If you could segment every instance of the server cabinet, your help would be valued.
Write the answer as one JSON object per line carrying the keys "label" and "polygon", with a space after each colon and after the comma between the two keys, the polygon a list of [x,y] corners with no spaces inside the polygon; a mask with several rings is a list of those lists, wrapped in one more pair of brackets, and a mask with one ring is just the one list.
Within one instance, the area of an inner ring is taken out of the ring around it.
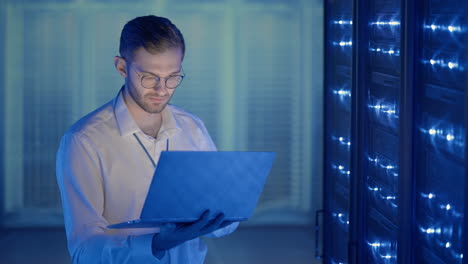
{"label": "server cabinet", "polygon": [[465,143],[466,133],[467,85],[466,72],[467,17],[466,0],[426,0],[422,1],[362,0],[347,1],[327,0],[325,4],[325,66],[325,181],[324,214],[325,218],[324,263],[393,263],[463,263],[463,236],[466,223],[464,216],[466,166]]}
{"label": "server cabinet", "polygon": [[351,98],[352,76],[352,30],[353,26],[352,15],[352,1],[346,0],[329,1],[327,9],[326,36],[325,52],[329,59],[325,62],[327,87],[325,92],[326,108],[326,116],[324,122],[327,131],[325,140],[326,144],[324,159],[326,160],[324,170],[327,176],[324,180],[326,205],[325,222],[329,223],[327,233],[324,237],[325,263],[348,263],[349,220],[350,214],[350,169],[351,163],[350,159],[351,139]]}
{"label": "server cabinet", "polygon": [[418,6],[422,13],[422,20],[418,28],[419,41],[416,57],[417,64],[415,92],[416,98],[415,113],[415,157],[414,161],[415,171],[416,224],[415,263],[427,264],[450,263],[456,264],[463,263],[464,182],[465,160],[465,131],[464,118],[466,106],[464,102],[464,94],[466,90],[465,70],[466,65],[464,37],[466,29],[466,20],[465,13],[466,1],[444,0],[425,0]]}
{"label": "server cabinet", "polygon": [[401,44],[400,37],[401,11],[400,1],[384,0],[375,0],[363,6],[368,12],[367,16],[368,22],[362,27],[367,26],[368,34],[360,39],[361,43],[369,48],[367,54],[362,54],[361,58],[362,62],[360,67],[362,79],[359,84],[360,89],[357,93],[365,107],[360,107],[362,115],[359,116],[362,124],[359,134],[361,135],[360,146],[356,154],[359,159],[364,175],[357,176],[364,180],[363,199],[363,214],[360,221],[367,223],[361,230],[363,234],[363,257],[367,263],[397,263],[398,215],[400,201],[398,183],[399,153],[400,109],[401,63],[400,56]]}

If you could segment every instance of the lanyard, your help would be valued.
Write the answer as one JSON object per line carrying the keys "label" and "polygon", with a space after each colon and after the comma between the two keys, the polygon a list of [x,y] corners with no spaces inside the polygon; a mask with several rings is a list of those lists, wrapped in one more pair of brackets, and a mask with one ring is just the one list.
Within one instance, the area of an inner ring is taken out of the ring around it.
{"label": "lanyard", "polygon": [[[156,163],[155,162],[151,156],[148,151],[143,144],[139,138],[136,134],[137,133],[133,133],[134,136],[138,142],[145,152],[147,156],[150,160],[153,166],[156,167]],[[167,139],[166,142],[166,151],[169,151],[169,139]]]}

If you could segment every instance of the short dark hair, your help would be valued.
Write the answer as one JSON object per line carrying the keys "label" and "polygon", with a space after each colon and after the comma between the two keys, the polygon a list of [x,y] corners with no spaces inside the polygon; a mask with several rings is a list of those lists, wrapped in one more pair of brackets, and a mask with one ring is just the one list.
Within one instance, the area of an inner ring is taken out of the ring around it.
{"label": "short dark hair", "polygon": [[142,47],[147,51],[151,53],[157,53],[166,51],[167,49],[176,48],[181,48],[182,52],[182,59],[185,54],[185,44],[183,36],[179,30],[169,19],[152,15],[148,15],[135,18],[126,23],[121,33],[119,51],[121,56],[132,61],[134,53],[138,48]]}

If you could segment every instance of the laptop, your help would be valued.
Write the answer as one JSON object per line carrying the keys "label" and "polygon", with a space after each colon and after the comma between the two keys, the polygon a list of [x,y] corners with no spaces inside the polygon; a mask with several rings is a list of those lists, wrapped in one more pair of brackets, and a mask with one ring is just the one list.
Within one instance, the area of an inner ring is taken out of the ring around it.
{"label": "laptop", "polygon": [[245,221],[252,215],[271,169],[276,153],[272,152],[211,151],[162,151],[141,213],[140,218],[120,223],[109,225],[108,228],[139,228],[156,227],[166,223],[188,223],[198,220],[206,209],[209,209],[212,217],[221,212],[225,213],[225,220],[234,221]]}

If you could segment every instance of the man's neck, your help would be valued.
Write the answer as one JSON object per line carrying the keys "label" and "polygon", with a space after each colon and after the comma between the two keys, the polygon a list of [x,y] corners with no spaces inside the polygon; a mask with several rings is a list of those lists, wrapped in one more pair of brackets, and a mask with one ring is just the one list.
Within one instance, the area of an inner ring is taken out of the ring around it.
{"label": "man's neck", "polygon": [[152,137],[156,138],[160,129],[162,125],[162,113],[149,113],[140,108],[138,105],[128,93],[124,88],[123,94],[123,98],[126,105],[139,128],[146,134]]}

